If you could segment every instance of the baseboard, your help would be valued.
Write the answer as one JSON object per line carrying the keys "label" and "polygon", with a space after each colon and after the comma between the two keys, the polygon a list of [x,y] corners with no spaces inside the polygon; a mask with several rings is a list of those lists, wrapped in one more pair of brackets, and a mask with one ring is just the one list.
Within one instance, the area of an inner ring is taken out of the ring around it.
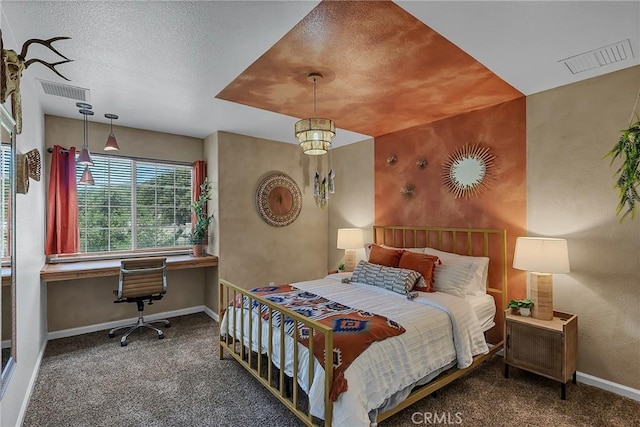
{"label": "baseboard", "polygon": [[640,402],[640,390],[636,389],[620,384],[584,373],[578,371],[576,375],[578,382],[593,386]]}
{"label": "baseboard", "polygon": [[219,322],[219,318],[218,313],[214,312],[213,310],[206,306],[204,306],[204,312],[211,317],[214,321]]}
{"label": "baseboard", "polygon": [[[80,327],[50,332],[47,335],[48,340],[52,340],[62,338],[100,331],[127,325],[137,321],[137,317],[132,317],[132,318],[96,324]],[[206,310],[206,306],[196,306],[182,309],[146,315],[144,320],[152,321],[162,319],[197,313],[204,312],[211,316]]]}
{"label": "baseboard", "polygon": [[39,352],[26,392],[18,415],[17,426],[21,426],[23,423],[27,408],[30,401],[31,397],[38,375],[39,371],[46,347],[48,341],[44,341]]}
{"label": "baseboard", "polygon": [[[577,382],[592,386],[632,399],[636,401],[640,401],[640,390],[597,377],[578,371],[576,375]],[[499,350],[496,354],[504,357],[503,350]]]}

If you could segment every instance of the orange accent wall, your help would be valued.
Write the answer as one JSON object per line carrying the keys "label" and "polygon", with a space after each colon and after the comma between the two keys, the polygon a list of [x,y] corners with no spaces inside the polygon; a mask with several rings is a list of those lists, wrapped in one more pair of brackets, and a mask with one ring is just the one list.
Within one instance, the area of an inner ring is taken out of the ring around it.
{"label": "orange accent wall", "polygon": [[[526,235],[526,98],[521,98],[494,106],[375,138],[374,148],[375,170],[375,225],[427,225],[449,227],[503,228],[507,230],[508,245],[507,250],[509,299],[526,297],[526,274],[511,267],[516,237]],[[495,157],[493,177],[479,197],[468,199],[454,197],[445,186],[441,177],[442,167],[450,153],[466,143],[478,143],[489,148]],[[407,182],[415,186],[413,199],[404,199],[400,190]],[[420,159],[426,159],[428,165],[421,170],[415,163]],[[392,154],[397,157],[396,163],[389,165],[386,160]]]}

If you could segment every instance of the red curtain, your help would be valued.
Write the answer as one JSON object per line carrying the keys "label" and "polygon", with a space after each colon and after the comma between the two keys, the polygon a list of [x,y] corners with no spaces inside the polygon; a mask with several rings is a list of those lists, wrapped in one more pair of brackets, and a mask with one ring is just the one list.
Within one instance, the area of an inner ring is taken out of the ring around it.
{"label": "red curtain", "polygon": [[79,251],[80,245],[78,218],[78,207],[76,181],[75,152],[75,147],[71,147],[68,151],[55,144],[51,159],[48,195],[47,218],[47,234],[45,251],[46,255],[68,253],[75,253]]}
{"label": "red curtain", "polygon": [[[201,192],[200,189],[201,184],[203,183],[206,177],[206,162],[202,160],[198,160],[193,163],[192,196],[192,202],[195,202],[199,197]],[[195,215],[192,211],[191,216],[193,225],[196,221]]]}

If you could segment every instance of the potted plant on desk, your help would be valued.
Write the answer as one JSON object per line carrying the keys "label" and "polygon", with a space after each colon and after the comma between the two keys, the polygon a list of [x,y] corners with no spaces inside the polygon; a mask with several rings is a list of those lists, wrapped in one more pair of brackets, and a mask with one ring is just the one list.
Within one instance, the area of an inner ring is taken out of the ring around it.
{"label": "potted plant on desk", "polygon": [[190,205],[193,212],[195,221],[192,226],[191,232],[189,236],[189,241],[193,247],[193,257],[199,257],[204,255],[204,248],[207,244],[209,227],[213,219],[213,215],[208,215],[207,208],[208,201],[211,200],[211,182],[206,177],[200,188],[200,195],[198,199]]}

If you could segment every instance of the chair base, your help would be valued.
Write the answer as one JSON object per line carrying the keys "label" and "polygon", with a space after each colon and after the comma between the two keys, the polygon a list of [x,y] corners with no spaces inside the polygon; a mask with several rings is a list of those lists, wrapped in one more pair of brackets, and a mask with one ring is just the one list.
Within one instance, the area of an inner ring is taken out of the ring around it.
{"label": "chair base", "polygon": [[141,328],[145,328],[153,330],[157,333],[159,339],[163,339],[164,335],[162,330],[151,325],[154,323],[163,323],[165,327],[170,327],[170,321],[163,319],[149,322],[145,322],[141,311],[139,311],[138,319],[136,323],[114,328],[109,331],[109,338],[115,337],[115,332],[119,330],[129,328],[122,337],[120,341],[120,346],[125,346],[128,344],[127,339],[130,334],[136,330]]}

